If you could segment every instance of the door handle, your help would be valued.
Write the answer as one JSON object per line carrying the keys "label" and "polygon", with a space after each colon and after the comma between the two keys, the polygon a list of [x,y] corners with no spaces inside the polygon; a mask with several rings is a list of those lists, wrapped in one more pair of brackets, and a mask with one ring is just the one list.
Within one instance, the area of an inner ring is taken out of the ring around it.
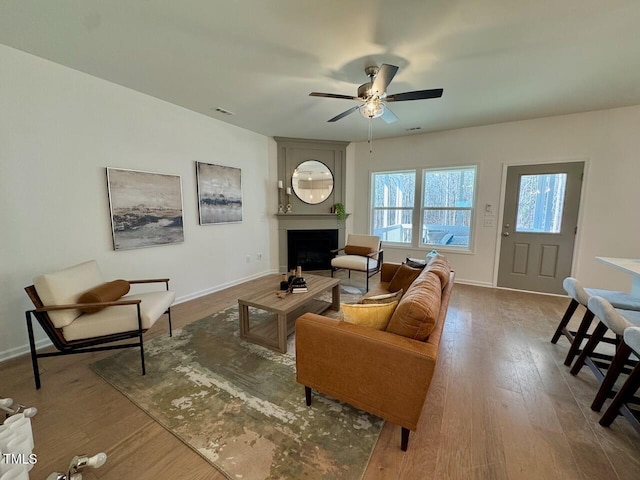
{"label": "door handle", "polygon": [[505,232],[504,231],[503,236],[507,237],[511,234],[509,232]]}

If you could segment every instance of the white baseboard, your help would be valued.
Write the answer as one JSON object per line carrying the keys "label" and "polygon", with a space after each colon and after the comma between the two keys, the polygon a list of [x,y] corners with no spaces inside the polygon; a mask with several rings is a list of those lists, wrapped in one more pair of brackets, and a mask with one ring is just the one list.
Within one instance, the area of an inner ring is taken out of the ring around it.
{"label": "white baseboard", "polygon": [[202,297],[240,284],[252,280],[257,279],[270,274],[278,273],[277,269],[256,274],[242,278],[200,291],[196,292],[176,298],[173,305],[179,304]]}
{"label": "white baseboard", "polygon": [[[225,289],[245,282],[251,280],[256,279],[269,274],[278,273],[276,269],[256,274],[242,278],[204,290],[186,295],[177,298],[173,305],[175,305],[199,298],[206,295],[220,291]],[[30,349],[28,343],[21,346],[9,349],[0,353],[0,362],[1,362],[29,353]],[[52,345],[52,342],[47,338],[36,341],[36,348],[39,349]],[[35,319],[34,320],[34,325],[39,325]]]}
{"label": "white baseboard", "polygon": [[567,297],[567,294],[556,294],[544,292],[540,292],[525,290],[496,286],[489,282],[480,282],[471,280],[459,279],[456,276],[455,282],[462,284],[487,288],[492,288],[504,290],[542,295],[550,296],[563,297]]}
{"label": "white baseboard", "polygon": [[[0,353],[0,362],[14,358],[31,352],[28,344],[26,344],[21,346],[10,349]],[[36,349],[38,349],[50,346],[52,343],[48,338],[44,338],[35,342],[36,344]]]}
{"label": "white baseboard", "polygon": [[455,283],[463,284],[467,285],[476,286],[487,288],[494,288],[491,282],[483,282],[472,280],[463,279],[459,279],[457,276],[455,279]]}

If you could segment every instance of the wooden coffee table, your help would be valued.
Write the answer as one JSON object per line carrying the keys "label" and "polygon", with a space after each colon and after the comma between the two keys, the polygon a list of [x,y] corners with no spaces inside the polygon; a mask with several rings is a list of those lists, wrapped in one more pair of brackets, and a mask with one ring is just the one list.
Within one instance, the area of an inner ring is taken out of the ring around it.
{"label": "wooden coffee table", "polygon": [[[307,282],[308,292],[302,293],[289,294],[282,298],[277,297],[280,275],[270,275],[273,279],[273,288],[254,291],[242,296],[238,299],[240,323],[240,338],[285,353],[287,349],[287,337],[295,330],[295,319],[306,312],[321,313],[330,307],[338,311],[340,307],[340,279],[313,275],[303,275]],[[249,315],[249,306],[275,314],[272,318],[252,325]],[[332,289],[332,301],[328,302],[317,299],[318,295]]]}

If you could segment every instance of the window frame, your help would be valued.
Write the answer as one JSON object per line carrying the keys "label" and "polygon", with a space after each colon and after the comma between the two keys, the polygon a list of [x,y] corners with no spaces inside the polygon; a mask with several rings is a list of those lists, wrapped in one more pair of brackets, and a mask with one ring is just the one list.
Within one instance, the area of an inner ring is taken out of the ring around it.
{"label": "window frame", "polygon": [[[376,211],[388,211],[397,210],[395,211],[411,210],[411,216],[412,220],[410,240],[407,242],[398,242],[383,240],[381,241],[386,245],[408,248],[412,248],[414,244],[414,238],[416,214],[416,194],[418,190],[418,169],[412,168],[407,169],[400,169],[377,171],[372,171],[370,175],[370,194],[369,207],[370,211],[369,222],[370,226],[369,231],[371,235],[375,235],[374,231],[375,221],[375,215]],[[412,206],[402,207],[375,207],[375,179],[376,175],[402,174],[411,173],[414,175],[414,197]]]}
{"label": "window frame", "polygon": [[[440,251],[463,254],[473,254],[475,247],[475,229],[477,218],[478,179],[479,169],[479,164],[463,164],[457,165],[435,166],[431,167],[401,168],[390,170],[378,170],[370,171],[369,194],[369,234],[374,236],[375,212],[379,210],[412,210],[412,229],[410,242],[395,242],[382,239],[383,245],[392,248],[419,251],[428,251],[435,248]],[[474,177],[472,203],[471,207],[424,207],[424,183],[425,172],[432,171],[461,170],[459,169],[474,169]],[[434,210],[465,210],[470,212],[469,240],[468,245],[442,245],[422,242],[422,235],[424,219],[424,213],[425,209]],[[415,180],[414,205],[410,207],[375,207],[375,179],[376,175],[393,173],[413,173]]]}
{"label": "window frame", "polygon": [[[465,165],[422,168],[421,173],[420,204],[419,208],[420,218],[419,229],[417,241],[418,247],[422,249],[430,249],[437,248],[442,250],[459,251],[473,251],[476,210],[477,196],[478,165]],[[428,172],[443,172],[455,170],[472,170],[474,171],[473,186],[473,191],[471,197],[471,207],[447,207],[443,206],[435,207],[425,207],[425,200],[426,186],[425,177]],[[425,229],[424,220],[426,211],[470,211],[469,228],[469,240],[467,245],[443,245],[436,243],[424,243],[422,233]]]}

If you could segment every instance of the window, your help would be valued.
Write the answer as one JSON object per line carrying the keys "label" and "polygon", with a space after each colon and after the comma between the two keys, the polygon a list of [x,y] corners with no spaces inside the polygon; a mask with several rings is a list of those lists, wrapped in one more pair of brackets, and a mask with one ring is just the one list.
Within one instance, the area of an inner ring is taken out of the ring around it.
{"label": "window", "polygon": [[415,170],[379,172],[372,173],[371,234],[380,236],[382,241],[414,247],[447,248],[469,249],[471,245],[471,227],[474,215],[476,170],[476,166],[424,169],[420,178]]}
{"label": "window", "polygon": [[423,180],[422,225],[420,245],[444,245],[458,247],[470,247],[471,227],[473,214],[475,190],[476,167],[459,167],[459,168],[423,170]]}
{"label": "window", "polygon": [[381,240],[387,242],[412,244],[413,221],[416,185],[416,171],[407,171],[385,172],[372,173],[372,234],[380,236]]}
{"label": "window", "polygon": [[520,179],[519,199],[515,231],[520,232],[549,233],[557,234],[561,232],[562,217],[567,178],[567,173],[557,173],[555,174],[531,175],[522,175]]}

